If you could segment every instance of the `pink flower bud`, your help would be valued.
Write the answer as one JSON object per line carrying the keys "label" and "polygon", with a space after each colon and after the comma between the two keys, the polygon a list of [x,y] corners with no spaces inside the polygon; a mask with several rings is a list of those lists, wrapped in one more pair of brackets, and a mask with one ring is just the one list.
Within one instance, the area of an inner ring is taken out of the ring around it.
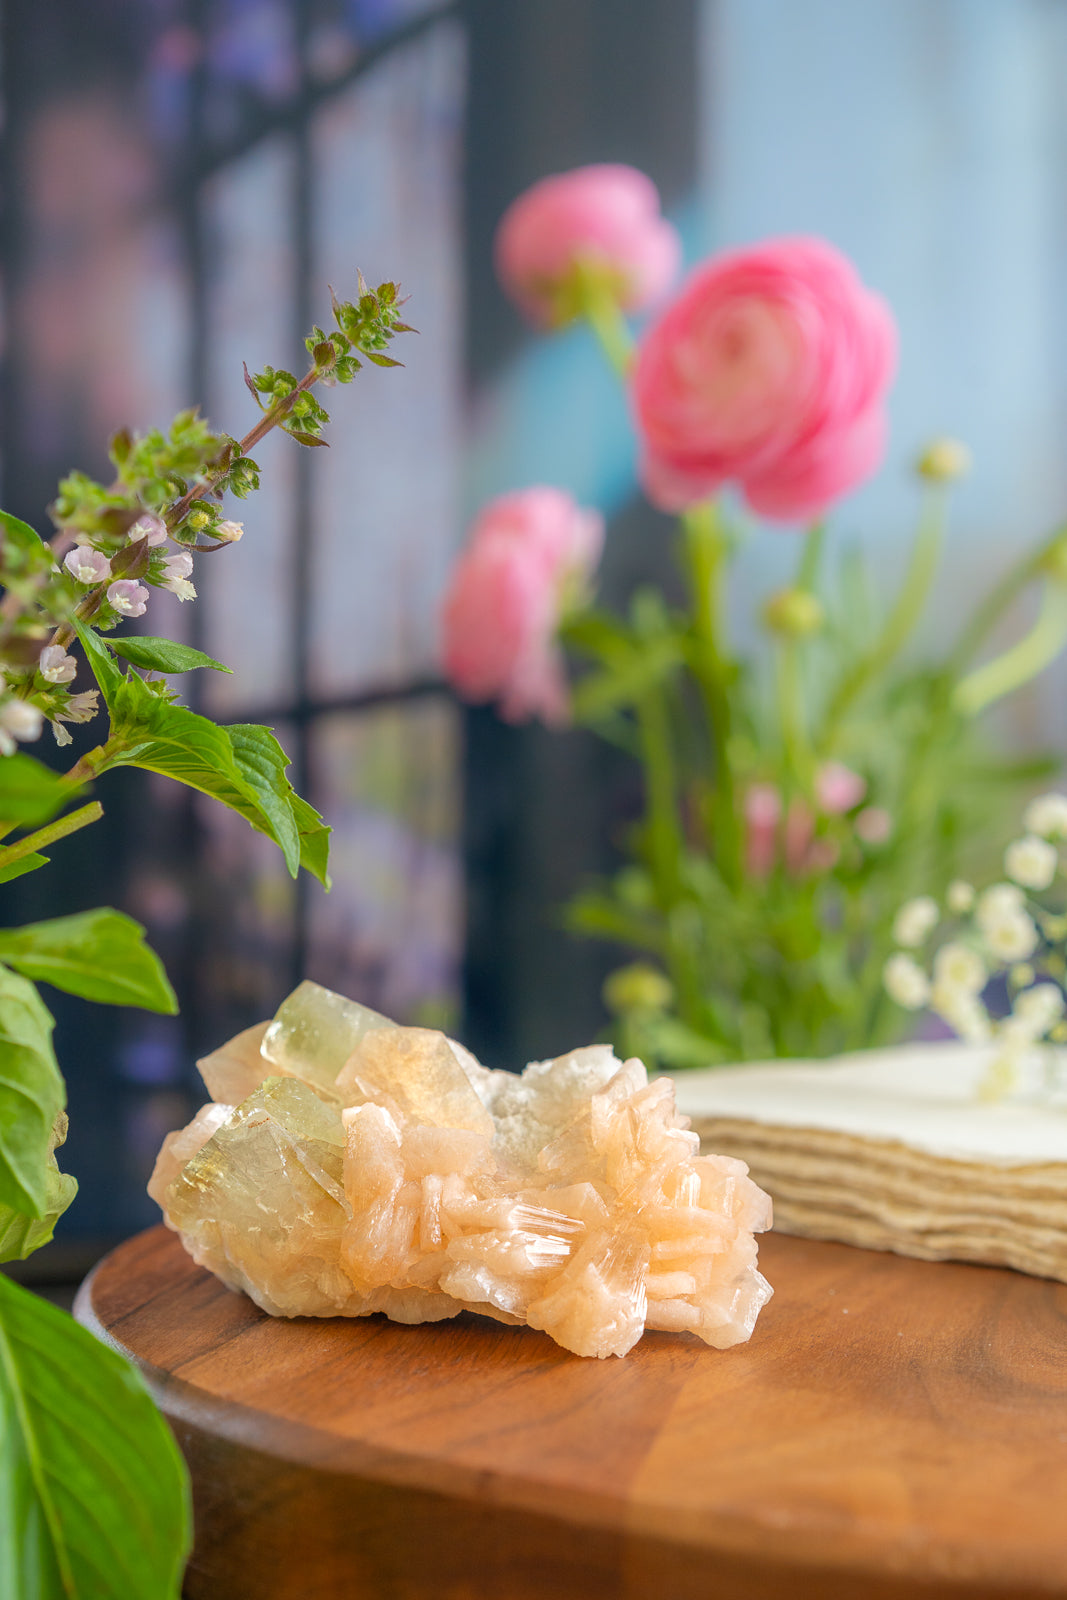
{"label": "pink flower bud", "polygon": [[559,292],[579,264],[603,271],[624,310],[637,311],[651,304],[666,291],[678,271],[682,251],[676,230],[661,217],[658,191],[646,175],[625,165],[605,164],[584,167],[540,180],[511,204],[499,225],[495,246],[496,269],[503,285],[527,314],[540,323],[557,323],[567,311]]}
{"label": "pink flower bud", "polygon": [[243,536],[244,529],[241,522],[230,520],[225,520],[220,522],[211,530],[215,538],[225,543],[238,542]]}
{"label": "pink flower bud", "polygon": [[825,241],[797,236],[726,252],[701,265],[641,343],[632,384],[637,418],[644,445],[643,479],[650,498],[663,509],[680,510],[712,495],[726,482],[738,482],[753,511],[787,523],[811,518],[868,476],[882,458],[886,426],[883,401],[895,367],[896,339],[892,315],[882,299],[865,288],[849,261]]}
{"label": "pink flower bud", "polygon": [[143,514],[128,529],[128,542],[133,543],[145,539],[150,548],[163,544],[168,536],[168,531],[162,519],[153,514]]}
{"label": "pink flower bud", "polygon": [[815,778],[815,793],[818,806],[826,814],[833,815],[842,814],[851,810],[862,801],[867,791],[867,781],[840,762],[830,761],[820,767]]}
{"label": "pink flower bud", "polygon": [[64,561],[64,565],[69,573],[79,582],[88,585],[96,585],[106,580],[111,574],[110,562],[104,554],[90,546],[78,545],[68,552]]}
{"label": "pink flower bud", "polygon": [[871,806],[860,811],[855,820],[855,830],[860,839],[869,844],[882,844],[888,839],[892,830],[892,820],[889,812],[882,808]]}
{"label": "pink flower bud", "polygon": [[767,783],[757,783],[750,786],[745,796],[744,811],[746,830],[746,867],[750,876],[757,878],[767,877],[773,869],[777,855],[777,835],[782,813],[782,798],[777,786]]}
{"label": "pink flower bud", "polygon": [[54,684],[65,684],[71,682],[76,675],[77,665],[75,658],[67,653],[60,645],[49,645],[41,653],[38,664],[38,670],[45,680]]}
{"label": "pink flower bud", "polygon": [[503,716],[513,722],[536,716],[551,724],[567,720],[568,698],[556,633],[571,590],[582,588],[600,553],[604,529],[599,513],[581,509],[570,496],[553,488],[534,488],[500,497],[485,509],[473,527],[469,544],[454,569],[443,607],[444,670],[458,692],[471,701],[499,699]]}
{"label": "pink flower bud", "polygon": [[114,609],[124,617],[138,617],[145,613],[149,592],[147,588],[133,580],[121,579],[110,584],[107,591],[107,599]]}

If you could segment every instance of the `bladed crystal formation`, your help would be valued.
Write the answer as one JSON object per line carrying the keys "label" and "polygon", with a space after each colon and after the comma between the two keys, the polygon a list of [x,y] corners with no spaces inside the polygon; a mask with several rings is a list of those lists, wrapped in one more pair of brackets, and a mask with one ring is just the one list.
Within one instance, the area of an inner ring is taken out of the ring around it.
{"label": "bladed crystal formation", "polygon": [[584,1356],[625,1355],[648,1328],[693,1333],[717,1349],[747,1340],[772,1290],[758,1271],[755,1234],[771,1225],[770,1202],[739,1159],[699,1154],[699,1141],[675,1110],[672,1082],[649,1079],[640,1060],[619,1061],[608,1046],[593,1045],[529,1067],[520,1075],[486,1069],[465,1049],[435,1030],[400,1027],[367,1008],[306,981],[287,998],[271,1023],[247,1030],[198,1063],[213,1101],[164,1143],[148,1189],[194,1259],[275,1316],[360,1316],[378,1312],[407,1323],[445,1319],[465,1310],[545,1331],[562,1347]]}

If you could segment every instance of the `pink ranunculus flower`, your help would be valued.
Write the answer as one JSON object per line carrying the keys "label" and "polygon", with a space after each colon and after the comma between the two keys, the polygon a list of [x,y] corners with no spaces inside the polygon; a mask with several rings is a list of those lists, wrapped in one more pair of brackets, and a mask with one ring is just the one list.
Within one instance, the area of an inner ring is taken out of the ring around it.
{"label": "pink ranunculus flower", "polygon": [[524,311],[541,324],[556,324],[567,316],[560,292],[577,263],[605,271],[614,287],[622,309],[632,312],[647,308],[664,294],[678,273],[682,250],[676,230],[661,216],[658,192],[649,177],[637,170],[621,164],[594,164],[540,180],[515,200],[501,219],[495,242],[495,262],[501,282]]}
{"label": "pink ranunculus flower", "polygon": [[599,558],[603,540],[603,520],[597,512],[581,508],[569,495],[555,488],[537,487],[500,496],[484,509],[472,528],[470,539],[453,572],[443,607],[443,658],[446,677],[463,697],[474,702],[497,699],[504,718],[517,723],[538,715],[548,724],[563,724],[569,715],[569,699],[556,632],[566,604],[580,593]]}
{"label": "pink ranunculus flower", "polygon": [[886,431],[883,400],[896,367],[896,335],[892,315],[882,298],[865,288],[849,261],[826,241],[798,236],[725,252],[698,268],[640,345],[633,383],[636,417],[643,444],[643,480],[651,500],[665,510],[680,510],[711,495],[727,482],[738,483],[753,511],[788,523],[811,518],[868,476],[881,461]]}

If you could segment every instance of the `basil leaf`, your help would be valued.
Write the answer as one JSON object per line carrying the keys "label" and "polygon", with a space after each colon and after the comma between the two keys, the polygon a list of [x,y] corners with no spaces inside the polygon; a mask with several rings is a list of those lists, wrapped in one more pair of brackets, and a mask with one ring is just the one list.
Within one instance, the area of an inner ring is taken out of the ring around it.
{"label": "basil leaf", "polygon": [[108,637],[104,642],[110,650],[143,669],[166,673],[180,673],[199,668],[210,668],[231,675],[233,670],[203,652],[168,639],[139,635],[131,635],[118,638]]}
{"label": "basil leaf", "polygon": [[53,1020],[32,983],[0,964],[0,1202],[39,1220],[46,1215],[48,1203],[48,1164],[52,1149],[52,1131],[65,1102],[65,1090],[51,1043]]}
{"label": "basil leaf", "polygon": [[48,821],[66,804],[81,792],[44,764],[22,751],[0,759],[0,819],[23,826],[40,824]]}
{"label": "basil leaf", "polygon": [[0,931],[0,959],[27,976],[90,1000],[108,1004],[136,1006],[158,1012],[175,1013],[178,1005],[159,958],[144,942],[144,928],[125,914],[109,909],[98,909]]}
{"label": "basil leaf", "polygon": [[0,885],[14,880],[47,864],[50,859],[42,854],[35,852],[30,853],[6,865],[0,865]]}
{"label": "basil leaf", "polygon": [[185,1470],[175,1442],[135,1369],[62,1312],[0,1274],[0,1525],[9,1535],[0,1541],[0,1595],[50,1600],[177,1600],[190,1534],[189,1495]]}

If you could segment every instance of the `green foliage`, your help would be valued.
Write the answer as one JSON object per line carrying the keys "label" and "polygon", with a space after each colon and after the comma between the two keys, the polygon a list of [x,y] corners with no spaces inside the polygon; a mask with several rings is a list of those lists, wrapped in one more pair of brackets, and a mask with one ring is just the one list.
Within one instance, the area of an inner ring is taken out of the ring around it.
{"label": "green foliage", "polygon": [[0,964],[0,1202],[37,1220],[47,1215],[49,1199],[48,1165],[53,1148],[53,1129],[64,1107],[65,1091],[52,1046],[53,1021],[31,981]]}
{"label": "green foliage", "polygon": [[51,1240],[56,1222],[69,1206],[77,1193],[78,1185],[74,1178],[59,1171],[54,1151],[56,1146],[66,1140],[67,1118],[62,1112],[54,1123],[50,1141],[51,1148],[46,1171],[46,1189],[43,1215],[37,1219],[6,1204],[0,1204],[0,1262],[26,1258]]}
{"label": "green foliage", "polygon": [[203,652],[170,640],[143,635],[132,635],[119,638],[109,638],[106,642],[109,649],[140,668],[149,671],[177,674],[200,668],[208,668],[232,675],[232,670]]}
{"label": "green foliage", "polygon": [[135,1006],[158,1012],[174,1013],[178,1005],[159,958],[144,942],[144,928],[126,915],[110,909],[98,909],[0,931],[0,960],[35,981],[45,981],[62,990],[100,1003]]}
{"label": "green foliage", "polygon": [[20,825],[31,825],[46,822],[80,792],[79,787],[70,783],[39,761],[21,751],[0,760],[0,820]]}
{"label": "green foliage", "polygon": [[189,1502],[184,1469],[176,1446],[138,1374],[128,1363],[55,1308],[0,1275],[0,1523],[9,1533],[0,1543],[0,1594],[31,1600],[178,1600],[182,1571],[190,1540]]}
{"label": "green foliage", "polygon": [[50,858],[38,852],[31,852],[16,859],[6,862],[0,861],[0,885],[14,880],[38,869],[43,866],[48,864]]}

